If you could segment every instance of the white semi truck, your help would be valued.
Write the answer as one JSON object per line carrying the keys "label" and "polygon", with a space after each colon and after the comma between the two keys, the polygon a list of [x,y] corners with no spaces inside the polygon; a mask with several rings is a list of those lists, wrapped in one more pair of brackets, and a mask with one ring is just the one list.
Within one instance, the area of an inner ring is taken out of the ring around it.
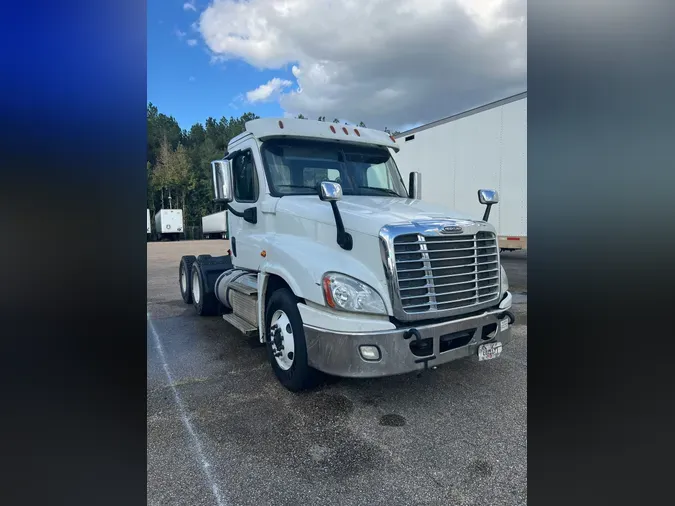
{"label": "white semi truck", "polygon": [[491,216],[498,234],[499,247],[504,250],[527,249],[527,91],[396,135],[396,139],[400,146],[400,152],[394,155],[397,164],[401,170],[420,171],[425,181],[424,201],[461,210],[472,215],[479,212],[479,204],[474,197],[473,189],[487,187],[496,189],[502,200]]}
{"label": "white semi truck", "polygon": [[180,239],[184,232],[183,227],[183,213],[182,209],[160,209],[155,216],[155,229],[158,240],[166,239],[171,240],[180,240]]}
{"label": "white semi truck", "polygon": [[471,218],[441,206],[420,200],[420,173],[411,172],[407,190],[390,152],[400,149],[394,138],[383,132],[309,120],[284,118],[247,121],[244,132],[231,140],[224,158],[212,162],[215,201],[227,205],[231,251],[222,256],[183,256],[179,266],[179,285],[184,302],[193,305],[198,315],[218,315],[246,335],[267,346],[269,361],[277,378],[289,390],[296,391],[316,385],[322,373],[346,377],[380,377],[422,370],[468,356],[482,361],[498,357],[516,319],[510,309],[512,300],[506,275],[501,265],[495,229],[487,220],[491,206],[499,201],[496,191],[478,189],[478,200],[487,207],[482,217]]}
{"label": "white semi truck", "polygon": [[204,238],[209,239],[225,239],[227,230],[227,218],[226,211],[220,211],[222,212],[215,213],[202,217],[202,233]]}

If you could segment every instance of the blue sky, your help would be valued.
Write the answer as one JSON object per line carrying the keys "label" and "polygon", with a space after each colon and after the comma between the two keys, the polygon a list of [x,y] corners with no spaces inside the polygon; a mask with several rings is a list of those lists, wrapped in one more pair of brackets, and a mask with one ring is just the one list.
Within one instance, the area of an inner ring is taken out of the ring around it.
{"label": "blue sky", "polygon": [[[200,34],[191,27],[199,18],[199,14],[208,4],[206,0],[195,0],[194,5],[197,10],[184,9],[185,0],[148,0],[148,21],[147,44],[148,48],[147,71],[147,97],[162,113],[174,116],[182,128],[189,129],[195,122],[203,123],[210,116],[219,119],[223,116],[239,116],[245,112],[251,111],[261,116],[283,116],[283,111],[278,102],[257,103],[251,104],[236,98],[275,77],[294,80],[290,64],[287,69],[273,70],[259,70],[240,60],[212,63],[210,53],[204,43]],[[187,43],[191,40],[197,41],[193,47]]]}
{"label": "blue sky", "polygon": [[363,120],[368,127],[403,130],[476,107],[526,90],[526,0],[213,0],[148,0],[147,21],[148,25],[147,96],[164,114],[173,115],[184,130],[208,117],[237,116],[249,111],[264,117],[301,114],[313,119],[322,116],[355,123]]}

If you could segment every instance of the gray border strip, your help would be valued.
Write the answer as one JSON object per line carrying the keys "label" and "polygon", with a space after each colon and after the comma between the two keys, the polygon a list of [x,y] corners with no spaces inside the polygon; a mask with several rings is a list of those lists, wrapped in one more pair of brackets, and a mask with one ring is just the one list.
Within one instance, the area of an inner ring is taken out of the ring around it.
{"label": "gray border strip", "polygon": [[421,131],[469,116],[520,100],[527,97],[527,90],[518,94],[495,101],[445,118],[411,129],[394,136],[397,139],[411,135]]}

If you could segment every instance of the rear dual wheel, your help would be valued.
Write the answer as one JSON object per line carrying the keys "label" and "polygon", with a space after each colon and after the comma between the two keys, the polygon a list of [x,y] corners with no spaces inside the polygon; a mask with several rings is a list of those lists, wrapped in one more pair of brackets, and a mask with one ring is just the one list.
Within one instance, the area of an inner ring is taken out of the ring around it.
{"label": "rear dual wheel", "polygon": [[182,256],[179,268],[179,284],[182,298],[186,304],[192,304],[192,268],[196,258],[194,255]]}
{"label": "rear dual wheel", "polygon": [[206,287],[206,281],[199,262],[196,262],[192,268],[191,291],[193,305],[198,315],[203,316],[213,316],[218,314],[218,302],[213,292],[209,292]]}

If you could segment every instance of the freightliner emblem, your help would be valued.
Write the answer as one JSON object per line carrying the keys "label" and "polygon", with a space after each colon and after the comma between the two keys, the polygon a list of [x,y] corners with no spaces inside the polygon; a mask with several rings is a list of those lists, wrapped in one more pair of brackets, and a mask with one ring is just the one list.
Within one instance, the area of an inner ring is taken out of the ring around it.
{"label": "freightliner emblem", "polygon": [[442,227],[440,231],[443,234],[459,234],[463,232],[463,228],[461,226],[453,225],[448,225],[443,227]]}

